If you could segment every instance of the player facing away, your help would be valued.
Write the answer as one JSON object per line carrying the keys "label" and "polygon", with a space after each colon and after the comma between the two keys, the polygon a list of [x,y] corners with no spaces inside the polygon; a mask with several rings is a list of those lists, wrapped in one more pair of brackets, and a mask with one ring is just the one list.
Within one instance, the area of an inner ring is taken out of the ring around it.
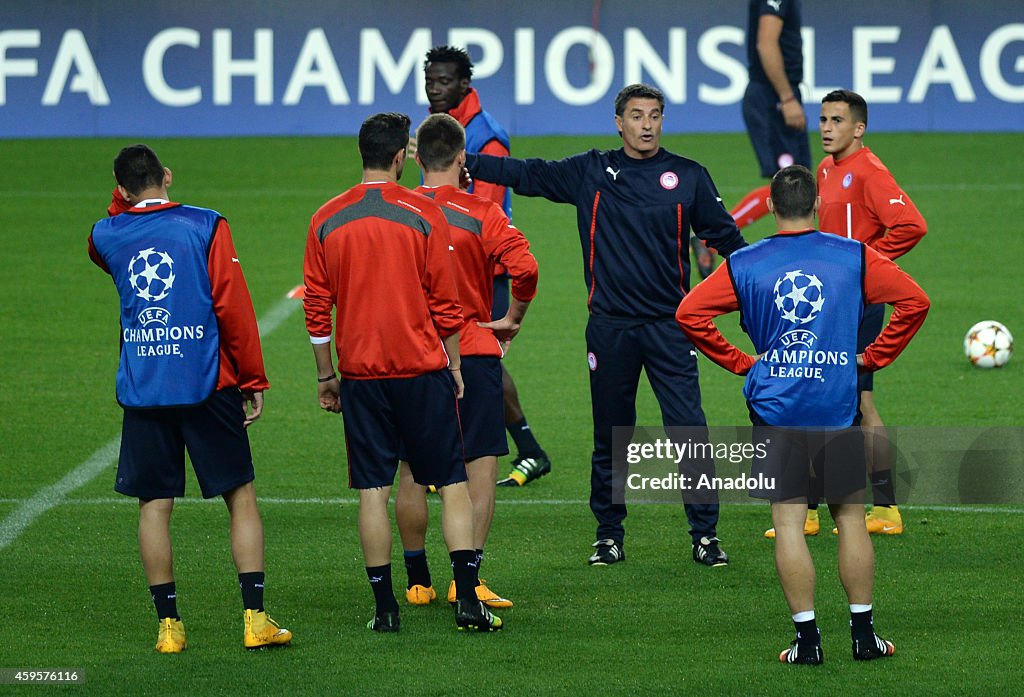
{"label": "player facing away", "polygon": [[273,621],[264,609],[264,531],[257,505],[252,457],[246,429],[260,417],[268,387],[254,310],[226,220],[216,211],[169,202],[168,191],[173,176],[149,147],[139,144],[123,148],[113,162],[116,186],[108,217],[94,224],[89,240],[89,257],[113,278],[121,303],[121,358],[116,380],[117,401],[125,409],[115,491],[139,499],[139,540],[142,562],[159,620],[157,652],[178,654],[187,647],[184,625],[178,612],[170,527],[174,498],[185,495],[184,455],[187,448],[204,498],[222,496],[229,510],[231,547],[244,605],[243,646],[252,649],[289,644],[293,634]]}
{"label": "player facing away", "polygon": [[[814,610],[815,571],[803,531],[809,491],[822,492],[839,527],[839,576],[849,601],[853,657],[862,661],[893,655],[894,645],[873,632],[874,555],[871,540],[863,523],[865,478],[864,439],[859,430],[857,371],[873,371],[888,365],[901,353],[925,320],[930,301],[918,285],[894,263],[861,242],[815,231],[814,216],[818,201],[813,173],[798,164],[779,171],[771,182],[769,206],[775,215],[778,234],[738,251],[683,299],[675,316],[680,326],[698,348],[719,365],[746,378],[743,391],[754,427],[753,440],[766,446],[765,458],[754,458],[751,475],[762,474],[775,484],[750,493],[769,500],[776,531],[775,561],[780,582],[795,625],[796,641],[779,655],[785,663],[820,664],[824,658]],[[857,350],[858,327],[867,304],[890,303],[894,309],[888,326],[863,352]],[[714,317],[737,311],[757,355],[748,355],[729,343],[714,325]]]}
{"label": "player facing away", "polygon": [[[707,427],[701,404],[696,352],[674,324],[675,309],[690,287],[688,238],[691,230],[725,256],[746,244],[724,206],[708,171],[699,163],[671,153],[660,146],[665,96],[651,85],[635,84],[623,88],[615,98],[614,119],[623,147],[612,151],[591,150],[557,161],[467,155],[467,168],[474,179],[505,184],[521,194],[576,206],[590,316],[586,331],[594,431],[590,506],[599,524],[590,565],[608,565],[623,561],[626,506],[623,496],[626,440],[613,445],[613,428],[634,429],[636,422],[636,396],[641,372],[645,371],[660,406],[664,427]],[[724,566],[729,562],[716,533],[719,511],[717,500],[685,501],[694,561],[709,566]],[[703,458],[686,465],[705,473],[714,464]]]}
{"label": "player facing away", "polygon": [[[795,164],[811,168],[811,158],[806,119],[799,86],[803,78],[802,0],[749,0],[747,31],[748,83],[742,102],[742,113],[747,132],[759,164],[762,178],[771,178],[780,168]],[[747,193],[730,212],[741,229],[768,215],[766,201],[770,190],[767,184]]]}
{"label": "player facing away", "polygon": [[[465,160],[466,139],[463,127],[451,115],[440,113],[429,116],[417,130],[417,160],[424,174],[424,184],[415,191],[436,201],[450,226],[460,302],[465,321],[459,336],[462,374],[466,389],[459,406],[470,497],[473,505],[474,527],[473,537],[479,573],[494,512],[498,457],[508,453],[503,414],[501,358],[507,345],[517,334],[537,287],[538,267],[526,239],[495,202],[463,191],[458,187]],[[407,600],[414,605],[426,605],[435,598],[424,546],[428,517],[426,488],[416,483],[406,461],[402,460],[395,508],[408,573]],[[494,266],[500,263],[512,277],[512,300],[504,317],[491,322]],[[477,598],[492,608],[512,607],[512,601],[497,595],[481,579],[476,589]],[[452,604],[457,600],[454,582],[449,585],[447,598]]]}
{"label": "player facing away", "polygon": [[[367,574],[377,606],[367,628],[390,633],[400,629],[399,608],[392,588],[391,561],[392,533],[387,507],[402,448],[416,484],[436,486],[442,500],[442,528],[449,552],[456,586],[455,616],[458,629],[501,630],[503,622],[476,598],[477,558],[473,540],[473,514],[463,457],[457,403],[464,393],[458,336],[464,320],[457,289],[449,227],[437,203],[399,186],[409,139],[410,120],[405,114],[386,113],[369,116],[359,130],[359,149],[363,165],[362,183],[328,201],[311,217],[304,261],[306,323],[317,367],[319,404],[324,411],[343,413],[350,486],[360,491],[359,530]],[[329,345],[333,332],[338,362],[336,375]]]}
{"label": "player facing away", "polygon": [[[510,155],[510,140],[506,131],[481,105],[479,94],[471,85],[473,64],[466,49],[450,46],[436,46],[427,53],[424,65],[425,89],[432,114],[448,113],[465,128],[466,152],[503,156]],[[516,444],[517,452],[508,475],[498,482],[500,486],[521,487],[551,472],[551,459],[535,438],[522,408],[514,381],[503,361],[501,365],[505,427]],[[509,309],[509,273],[500,263],[494,266],[491,320],[497,321],[506,316]],[[475,180],[469,188],[469,192],[493,201],[501,207],[508,218],[512,219],[511,194],[504,185]]]}

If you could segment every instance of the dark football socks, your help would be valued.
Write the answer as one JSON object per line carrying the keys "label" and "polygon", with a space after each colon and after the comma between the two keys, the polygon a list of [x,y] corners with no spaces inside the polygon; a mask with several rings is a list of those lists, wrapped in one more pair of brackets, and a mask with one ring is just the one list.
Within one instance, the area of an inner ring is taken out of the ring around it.
{"label": "dark football socks", "polygon": [[265,572],[246,572],[238,574],[239,583],[243,601],[244,609],[264,611],[263,601],[265,578]]}
{"label": "dark football socks", "polygon": [[385,613],[392,612],[398,612],[398,604],[393,591],[392,585],[391,564],[372,567],[367,566],[366,571],[369,582],[373,591],[376,603],[376,615],[380,616]]}
{"label": "dark football socks", "polygon": [[478,572],[477,551],[472,549],[450,551],[451,564],[456,587],[456,599],[469,600],[477,599],[475,589],[478,584]]}
{"label": "dark football socks", "polygon": [[887,507],[896,505],[893,481],[891,469],[880,471],[872,472],[870,477],[872,486],[873,502],[874,506],[883,506]]}
{"label": "dark football socks", "polygon": [[408,579],[407,589],[415,585],[420,585],[426,587],[431,587],[432,583],[425,549],[404,551],[404,561]]}
{"label": "dark football socks", "polygon": [[174,581],[169,583],[154,585],[149,587],[154,604],[158,615],[158,619],[169,618],[180,619],[176,605],[176,585]]}
{"label": "dark football socks", "polygon": [[524,457],[537,457],[543,454],[544,451],[534,437],[525,417],[518,422],[511,424],[506,424],[506,428],[508,432],[512,437],[516,445],[519,456]]}

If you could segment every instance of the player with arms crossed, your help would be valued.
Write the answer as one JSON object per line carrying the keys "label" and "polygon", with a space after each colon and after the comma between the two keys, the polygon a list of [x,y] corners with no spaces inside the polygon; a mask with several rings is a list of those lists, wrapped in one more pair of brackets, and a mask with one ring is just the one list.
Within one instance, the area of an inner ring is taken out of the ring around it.
{"label": "player with arms crossed", "polygon": [[[864,440],[859,428],[857,370],[875,371],[889,364],[902,352],[926,318],[930,302],[919,286],[894,263],[866,245],[814,230],[814,216],[818,202],[814,177],[807,168],[797,165],[783,169],[773,177],[769,206],[775,214],[778,234],[738,251],[680,302],[676,317],[681,328],[708,358],[734,373],[747,376],[743,390],[754,426],[754,442],[766,444],[765,458],[755,458],[751,474],[774,480],[774,486],[750,492],[752,496],[769,499],[776,532],[775,563],[798,637],[780,656],[783,663],[822,664],[823,654],[814,611],[815,570],[803,532],[809,491],[823,494],[839,527],[839,575],[849,600],[853,658],[865,661],[894,654],[894,645],[874,634],[872,605],[874,562],[872,543],[862,520],[865,478]],[[858,327],[867,305],[887,302],[895,307],[886,329],[862,352],[857,349]],[[714,317],[739,310],[743,327],[750,337],[757,355],[750,356],[729,343],[713,323]]]}
{"label": "player with arms crossed", "polygon": [[[441,208],[451,230],[459,295],[465,320],[459,339],[465,394],[459,405],[468,481],[474,516],[474,541],[479,573],[494,512],[498,456],[509,453],[504,429],[501,360],[505,347],[517,334],[537,287],[537,263],[523,234],[513,226],[498,204],[459,189],[466,148],[465,132],[459,122],[447,114],[433,114],[417,129],[417,159],[426,181],[415,191],[434,200]],[[405,551],[405,561],[409,576],[407,598],[412,605],[426,605],[436,597],[431,581],[424,546],[428,517],[426,488],[416,483],[406,462],[402,462],[396,504],[396,516]],[[512,277],[512,299],[505,316],[490,322],[495,264],[502,264]],[[482,579],[476,589],[477,597],[492,608],[512,607],[512,602],[492,592]],[[448,590],[448,602],[456,602],[456,589],[453,581]]]}
{"label": "player with arms crossed", "polygon": [[[465,128],[466,152],[508,157],[511,141],[506,131],[481,105],[479,94],[471,85],[473,65],[466,49],[449,46],[436,46],[427,53],[424,65],[425,91],[430,104],[430,111],[435,114],[448,113]],[[537,441],[520,404],[516,385],[505,364],[501,362],[505,427],[516,443],[517,451],[509,474],[497,483],[501,486],[523,486],[551,472],[551,459]],[[509,274],[501,264],[495,264],[493,279],[493,304],[489,317],[495,321],[505,317],[509,308]],[[500,206],[510,221],[512,217],[510,190],[503,185],[475,180],[469,187],[469,192],[495,202]]]}
{"label": "player with arms crossed", "polygon": [[[368,579],[376,601],[375,615],[366,626],[374,631],[393,632],[400,629],[399,608],[393,592],[391,569],[392,532],[387,507],[401,449],[405,449],[412,476],[419,485],[435,485],[442,500],[442,527],[451,560],[456,587],[455,615],[458,629],[501,630],[503,622],[476,598],[477,559],[473,541],[473,511],[468,489],[456,400],[463,395],[459,346],[463,315],[456,284],[449,227],[436,203],[398,185],[407,155],[410,120],[405,114],[385,113],[370,116],[359,129],[359,149],[363,166],[362,183],[328,201],[311,217],[304,261],[306,323],[317,367],[319,404],[323,410],[343,414],[350,486],[360,491],[359,530]],[[334,333],[340,380],[334,368],[329,344]],[[330,314],[336,308],[336,326]]]}
{"label": "player with arms crossed", "polygon": [[174,499],[185,494],[184,456],[187,448],[204,498],[222,496],[229,509],[231,546],[244,604],[243,645],[248,649],[289,644],[293,634],[273,621],[264,610],[264,536],[253,483],[255,473],[246,429],[261,416],[267,383],[256,318],[226,220],[216,211],[169,202],[167,191],[173,176],[148,146],[139,143],[122,149],[114,161],[115,189],[108,218],[95,224],[89,239],[89,257],[112,277],[121,299],[121,358],[116,383],[117,400],[125,410],[115,491],[139,498],[139,540],[141,557],[160,623],[156,651],[177,654],[187,648],[185,629],[177,608],[170,525]]}

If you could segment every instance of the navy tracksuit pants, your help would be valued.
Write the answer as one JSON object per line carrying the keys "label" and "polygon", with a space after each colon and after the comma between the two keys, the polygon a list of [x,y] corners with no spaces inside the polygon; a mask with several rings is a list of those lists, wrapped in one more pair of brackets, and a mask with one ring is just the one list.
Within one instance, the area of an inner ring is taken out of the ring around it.
{"label": "navy tracksuit pants", "polygon": [[[613,503],[613,487],[618,487],[620,501],[626,474],[625,446],[628,438],[619,443],[622,452],[613,452],[613,427],[632,427],[636,425],[636,398],[641,370],[645,370],[662,412],[663,425],[671,436],[671,426],[707,426],[701,406],[696,351],[673,319],[653,320],[636,320],[590,316],[586,331],[594,429],[590,506],[598,522],[596,539],[612,539],[622,544],[624,537],[623,521],[627,514],[625,503]],[[715,497],[714,503],[685,503],[684,507],[690,526],[691,537],[695,542],[703,536],[715,537],[720,505]],[[713,462],[697,463],[701,471],[712,471]]]}

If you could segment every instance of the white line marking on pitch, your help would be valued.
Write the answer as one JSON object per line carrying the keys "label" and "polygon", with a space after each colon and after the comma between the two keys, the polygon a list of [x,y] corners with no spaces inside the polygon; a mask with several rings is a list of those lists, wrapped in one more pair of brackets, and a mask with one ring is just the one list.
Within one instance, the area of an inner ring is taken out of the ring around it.
{"label": "white line marking on pitch", "polygon": [[[972,505],[911,505],[901,504],[901,509],[907,511],[935,511],[961,513],[1016,514],[1024,514],[1024,508],[1014,507],[999,507],[1005,504],[994,504],[986,506]],[[259,503],[270,505],[337,505],[341,506],[356,505],[360,502],[357,498],[331,497],[287,498],[259,496]],[[589,500],[553,499],[498,499],[495,505],[509,505],[542,506],[546,505],[565,506],[589,506]],[[67,505],[96,506],[119,505],[137,505],[136,499],[128,497],[102,497],[95,498],[67,499],[61,503]],[[188,505],[193,504],[222,506],[221,498],[204,499],[196,497],[177,498],[175,505]],[[0,504],[23,503],[24,499],[0,498]],[[725,506],[758,506],[759,502],[748,503],[726,503]],[[429,503],[440,504],[439,499],[431,498]]]}
{"label": "white line marking on pitch", "polygon": [[[24,530],[43,514],[61,504],[67,502],[65,497],[73,491],[87,484],[107,468],[117,457],[120,445],[119,435],[100,448],[90,457],[66,475],[55,484],[45,487],[28,499],[16,501],[21,504],[0,523],[0,551],[19,537]],[[259,323],[260,334],[263,338],[278,328],[301,304],[293,300],[285,298],[269,309]],[[135,499],[125,497],[127,502],[137,503]],[[13,502],[17,500],[5,500],[3,502]]]}

